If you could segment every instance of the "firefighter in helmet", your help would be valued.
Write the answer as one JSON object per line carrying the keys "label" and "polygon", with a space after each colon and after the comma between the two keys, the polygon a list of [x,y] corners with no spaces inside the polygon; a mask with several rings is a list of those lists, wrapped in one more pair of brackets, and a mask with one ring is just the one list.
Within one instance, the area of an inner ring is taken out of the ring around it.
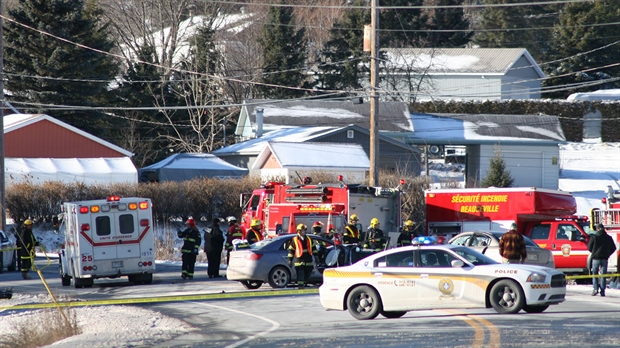
{"label": "firefighter in helmet", "polygon": [[357,226],[359,220],[356,214],[352,214],[349,219],[349,224],[345,228],[343,239],[344,244],[355,244],[360,242],[360,232]]}
{"label": "firefighter in helmet", "polygon": [[233,240],[238,239],[243,239],[244,232],[242,227],[239,224],[235,216],[230,216],[226,219],[229,226],[227,233],[226,247],[227,253],[227,264],[229,263],[230,253],[233,249]]}
{"label": "firefighter in helmet", "polygon": [[298,224],[297,229],[297,235],[291,239],[288,249],[288,258],[290,267],[294,266],[296,271],[298,288],[301,289],[305,288],[307,280],[310,278],[313,270],[313,259],[316,255],[317,252],[313,245],[312,239],[306,235],[307,227],[303,224]]}
{"label": "firefighter in helmet", "polygon": [[399,236],[397,240],[397,246],[408,246],[412,244],[412,239],[418,236],[417,235],[414,231],[414,229],[415,223],[411,220],[407,220],[404,225],[404,227],[399,235]]}
{"label": "firefighter in helmet", "polygon": [[250,226],[250,230],[247,231],[246,235],[246,239],[248,243],[250,245],[262,240],[263,239],[262,226],[262,221],[259,219],[253,219],[251,222]]}
{"label": "firefighter in helmet", "polygon": [[35,247],[38,243],[35,238],[32,229],[33,223],[30,219],[26,219],[23,224],[22,232],[19,234],[18,247],[19,255],[21,260],[21,264],[22,278],[28,280],[32,278],[28,274],[28,272],[32,266],[32,262],[34,258],[35,252]]}
{"label": "firefighter in helmet", "polygon": [[363,245],[363,248],[377,251],[384,250],[386,245],[386,241],[384,232],[380,228],[380,223],[377,218],[373,218],[370,222],[370,226],[367,231]]}
{"label": "firefighter in helmet", "polygon": [[323,224],[321,221],[315,221],[312,227],[312,234],[315,235],[320,235],[322,234],[322,230]]}
{"label": "firefighter in helmet", "polygon": [[186,223],[188,227],[184,231],[178,230],[178,237],[183,239],[184,243],[181,249],[182,257],[182,272],[181,277],[184,279],[193,279],[194,273],[194,268],[200,245],[201,245],[202,241],[200,233],[196,226],[196,222],[193,218],[189,218]]}

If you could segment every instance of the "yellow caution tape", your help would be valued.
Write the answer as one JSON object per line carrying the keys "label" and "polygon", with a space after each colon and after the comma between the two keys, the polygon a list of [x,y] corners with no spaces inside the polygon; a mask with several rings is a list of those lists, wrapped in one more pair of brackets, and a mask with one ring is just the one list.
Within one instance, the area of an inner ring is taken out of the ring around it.
{"label": "yellow caution tape", "polygon": [[620,273],[615,273],[613,274],[592,275],[582,275],[566,276],[566,279],[576,279],[595,278],[601,278],[616,277],[620,277]]}
{"label": "yellow caution tape", "polygon": [[50,308],[59,306],[68,307],[100,306],[103,305],[119,305],[149,303],[176,302],[198,300],[216,300],[241,298],[298,295],[314,294],[318,293],[318,289],[296,289],[294,290],[266,291],[236,292],[230,293],[219,293],[172,296],[150,297],[122,299],[82,301],[72,302],[46,303],[26,304],[0,307],[0,312],[7,310],[36,309]]}

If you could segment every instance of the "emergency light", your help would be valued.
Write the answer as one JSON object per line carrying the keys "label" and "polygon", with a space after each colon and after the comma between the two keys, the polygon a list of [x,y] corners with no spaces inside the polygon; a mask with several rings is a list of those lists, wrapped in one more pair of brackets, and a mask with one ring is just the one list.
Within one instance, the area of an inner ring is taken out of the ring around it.
{"label": "emergency light", "polygon": [[440,244],[438,239],[436,237],[432,236],[418,236],[420,237],[413,238],[412,241],[412,245],[431,245]]}

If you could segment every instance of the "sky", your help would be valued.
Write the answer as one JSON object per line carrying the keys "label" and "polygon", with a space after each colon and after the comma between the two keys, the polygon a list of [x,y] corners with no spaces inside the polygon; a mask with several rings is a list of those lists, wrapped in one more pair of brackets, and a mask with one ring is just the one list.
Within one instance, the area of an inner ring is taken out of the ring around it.
{"label": "sky", "polygon": [[[164,341],[192,330],[189,325],[180,320],[164,316],[162,314],[145,309],[126,306],[104,306],[89,308],[78,308],[76,311],[79,324],[86,330],[81,335],[68,338],[53,345],[53,347],[102,347],[125,346],[129,344],[147,346],[159,341]],[[572,192],[577,201],[577,215],[589,215],[590,209],[595,207],[602,208],[601,198],[605,197],[605,190],[609,184],[616,190],[620,190],[620,143],[569,143],[560,146],[560,171],[559,190]],[[19,312],[0,312],[0,336],[12,333],[15,327],[34,314],[30,310]],[[456,178],[463,177],[459,170],[453,170],[454,166],[434,164],[428,173],[437,180],[450,176]],[[35,296],[16,293],[12,300],[0,300],[1,306],[33,302],[47,302],[51,300],[45,295]],[[62,240],[62,236],[54,233],[35,230],[35,235],[47,250],[53,250]],[[571,294],[588,295],[591,291],[591,285],[569,285],[568,290]],[[608,296],[620,298],[620,289],[608,289]]]}

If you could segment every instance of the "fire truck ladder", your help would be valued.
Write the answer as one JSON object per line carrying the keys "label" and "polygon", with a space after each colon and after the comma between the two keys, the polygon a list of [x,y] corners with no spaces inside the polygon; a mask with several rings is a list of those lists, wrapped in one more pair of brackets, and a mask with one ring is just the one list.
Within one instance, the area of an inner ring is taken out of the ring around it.
{"label": "fire truck ladder", "polygon": [[292,194],[295,196],[288,196],[284,199],[288,202],[293,203],[322,203],[328,200],[327,194],[329,193],[329,189],[326,187],[321,188],[290,188],[286,189],[286,194]]}
{"label": "fire truck ladder", "polygon": [[594,226],[598,224],[603,224],[607,228],[620,228],[620,209],[613,209],[605,210],[593,209],[591,219]]}

